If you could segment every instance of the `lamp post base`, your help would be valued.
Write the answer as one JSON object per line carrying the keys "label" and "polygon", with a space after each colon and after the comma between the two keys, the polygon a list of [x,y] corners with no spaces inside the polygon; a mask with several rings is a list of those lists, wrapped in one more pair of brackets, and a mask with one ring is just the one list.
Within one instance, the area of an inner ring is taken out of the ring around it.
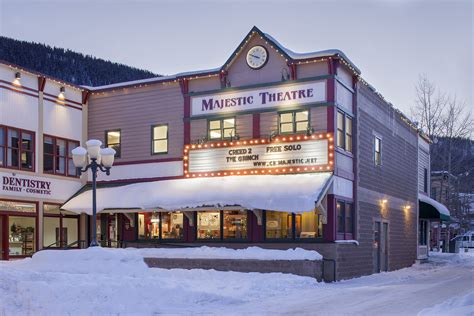
{"label": "lamp post base", "polygon": [[93,242],[92,240],[89,247],[97,247],[100,245],[96,242],[98,241],[93,240]]}

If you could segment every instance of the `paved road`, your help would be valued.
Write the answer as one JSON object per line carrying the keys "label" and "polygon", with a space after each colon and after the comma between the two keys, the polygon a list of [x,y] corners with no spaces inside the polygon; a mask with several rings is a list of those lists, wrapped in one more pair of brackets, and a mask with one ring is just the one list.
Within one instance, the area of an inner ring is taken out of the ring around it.
{"label": "paved road", "polygon": [[[259,310],[269,314],[314,315],[416,315],[422,310],[443,302],[453,297],[466,295],[474,290],[474,264],[470,263],[453,263],[448,257],[432,259],[430,263],[417,266],[413,268],[324,285],[315,290],[306,290],[280,297],[273,297],[268,300],[259,303]],[[247,306],[238,307],[239,309],[247,310],[250,315],[256,303],[252,303]]]}

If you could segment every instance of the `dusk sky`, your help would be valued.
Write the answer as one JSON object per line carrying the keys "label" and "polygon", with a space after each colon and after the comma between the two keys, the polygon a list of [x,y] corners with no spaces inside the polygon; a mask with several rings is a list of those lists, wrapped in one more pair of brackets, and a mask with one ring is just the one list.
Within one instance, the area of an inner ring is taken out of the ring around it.
{"label": "dusk sky", "polygon": [[336,48],[341,50],[361,69],[363,77],[397,107],[410,115],[409,108],[415,100],[415,85],[420,74],[424,73],[443,90],[472,105],[473,75],[473,6],[472,1],[296,1],[125,1],[120,0],[108,1],[18,1],[0,0],[0,34],[11,38],[44,43],[149,70],[159,74],[173,74],[179,72],[220,67],[251,28],[255,25],[278,40],[282,44],[295,52],[306,52]]}

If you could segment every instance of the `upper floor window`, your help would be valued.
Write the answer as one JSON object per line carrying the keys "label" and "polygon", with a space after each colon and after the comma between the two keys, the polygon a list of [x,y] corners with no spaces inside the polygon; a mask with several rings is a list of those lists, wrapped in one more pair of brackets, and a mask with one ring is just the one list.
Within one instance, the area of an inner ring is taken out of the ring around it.
{"label": "upper floor window", "polygon": [[380,137],[374,136],[374,161],[376,166],[380,166],[381,165],[382,153],[382,141]]}
{"label": "upper floor window", "polygon": [[34,171],[35,143],[35,133],[33,132],[10,127],[4,126],[0,126],[0,167],[3,167]]}
{"label": "upper floor window", "polygon": [[302,132],[307,132],[309,125],[309,110],[304,110],[302,111],[296,111],[279,113],[279,133],[282,134],[289,133],[287,134]]}
{"label": "upper floor window", "polygon": [[157,125],[152,127],[152,154],[164,154],[168,152],[168,125],[164,124],[166,125]]}
{"label": "upper floor window", "polygon": [[235,118],[227,118],[223,119],[209,120],[208,125],[208,136],[210,140],[215,140],[230,139],[236,136],[236,131]]}
{"label": "upper floor window", "polygon": [[107,131],[106,132],[106,142],[105,146],[109,148],[113,148],[116,152],[115,158],[120,158],[121,152],[121,131],[119,130],[109,130]]}
{"label": "upper floor window", "polygon": [[45,134],[43,141],[43,149],[44,153],[43,164],[43,171],[47,173],[70,176],[78,176],[76,167],[74,165],[72,159],[72,150],[80,145],[78,141],[70,140],[52,136],[46,136]]}
{"label": "upper floor window", "polygon": [[337,146],[349,152],[352,152],[352,128],[353,130],[352,118],[342,112],[338,111],[337,114]]}

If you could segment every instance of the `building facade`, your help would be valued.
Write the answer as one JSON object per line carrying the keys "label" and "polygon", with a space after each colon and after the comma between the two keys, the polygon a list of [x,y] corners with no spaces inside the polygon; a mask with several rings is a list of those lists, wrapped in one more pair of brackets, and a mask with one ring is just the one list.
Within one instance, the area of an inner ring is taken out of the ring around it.
{"label": "building facade", "polygon": [[[82,131],[88,132],[81,139],[98,139],[118,152],[111,176],[99,175],[98,204],[99,215],[97,234],[103,245],[144,247],[190,245],[215,245],[239,248],[254,246],[282,249],[297,247],[316,250],[322,254],[334,278],[341,279],[410,266],[417,259],[419,234],[418,202],[420,189],[420,161],[427,159],[421,157],[419,132],[413,124],[361,78],[360,70],[340,51],[332,50],[301,54],[290,51],[257,28],[253,28],[225,63],[219,68],[85,89],[82,93]],[[72,193],[62,207],[66,211],[90,214],[90,189],[87,185]],[[92,224],[83,214],[82,236],[90,236]]]}
{"label": "building facade", "polygon": [[2,183],[0,187],[0,259],[8,259],[29,256],[38,250],[47,247],[54,248],[66,245],[78,247],[77,241],[80,240],[80,218],[77,214],[59,211],[60,206],[86,183],[79,178],[71,160],[70,150],[78,146],[86,135],[84,124],[87,112],[83,110],[82,94],[84,89],[54,79],[7,63],[0,63],[0,175]]}

